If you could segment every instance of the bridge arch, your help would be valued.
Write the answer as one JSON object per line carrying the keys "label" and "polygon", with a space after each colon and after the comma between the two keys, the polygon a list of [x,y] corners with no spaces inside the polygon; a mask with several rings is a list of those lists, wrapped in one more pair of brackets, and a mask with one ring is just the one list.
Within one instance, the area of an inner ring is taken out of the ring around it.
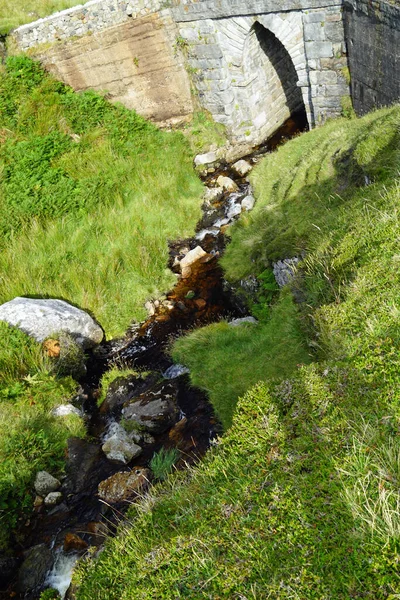
{"label": "bridge arch", "polygon": [[302,91],[299,85],[299,76],[289,51],[292,45],[290,45],[288,50],[271,29],[280,30],[279,26],[272,27],[271,19],[264,19],[271,28],[263,26],[262,18],[256,20],[250,29],[245,42],[243,54],[243,72],[245,77],[252,76],[247,92],[246,106],[252,125],[257,128],[259,137],[263,139],[267,137],[291,116],[295,114],[301,114],[305,118],[305,108]]}

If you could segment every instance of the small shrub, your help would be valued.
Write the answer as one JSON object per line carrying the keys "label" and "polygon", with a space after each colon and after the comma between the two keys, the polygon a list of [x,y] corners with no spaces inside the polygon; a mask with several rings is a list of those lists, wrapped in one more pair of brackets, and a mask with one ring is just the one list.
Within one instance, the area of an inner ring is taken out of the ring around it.
{"label": "small shrub", "polygon": [[165,449],[167,448],[161,448],[161,450],[153,455],[153,457],[150,462],[150,467],[154,475],[157,480],[163,481],[172,470],[173,466],[177,461],[179,457],[179,451],[175,448]]}

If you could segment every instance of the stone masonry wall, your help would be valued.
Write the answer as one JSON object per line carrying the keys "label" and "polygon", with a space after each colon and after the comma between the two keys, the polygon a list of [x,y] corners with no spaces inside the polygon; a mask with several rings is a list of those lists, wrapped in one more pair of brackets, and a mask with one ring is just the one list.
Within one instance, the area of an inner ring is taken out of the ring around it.
{"label": "stone masonry wall", "polygon": [[210,111],[215,120],[224,124],[232,141],[243,146],[243,151],[250,149],[272,134],[296,108],[304,108],[311,127],[341,112],[342,97],[350,93],[343,75],[343,69],[347,62],[340,0],[244,0],[93,0],[85,4],[18,28],[13,34],[17,46],[37,56],[49,70],[78,90],[90,88],[109,91],[110,97],[156,121],[169,123],[186,117],[192,110],[188,72],[197,91],[201,105]]}
{"label": "stone masonry wall", "polygon": [[349,61],[351,80],[351,89],[354,108],[359,115],[369,111],[378,106],[386,106],[399,101],[400,95],[400,7],[383,1],[351,0],[345,0],[344,7],[344,18],[346,37],[348,41]]}
{"label": "stone masonry wall", "polygon": [[[255,25],[259,24],[273,34],[270,42],[271,53],[273,53],[273,37],[277,47],[282,45],[294,68],[297,78],[296,84],[300,89],[310,126],[323,122],[326,118],[340,114],[342,107],[342,96],[349,96],[349,89],[343,74],[343,69],[347,64],[346,51],[342,21],[341,5],[336,4],[322,9],[301,10],[279,13],[259,14],[226,18],[206,18],[178,23],[180,35],[188,44],[188,62],[202,105],[211,112],[215,120],[226,125],[231,139],[237,144],[254,146],[274,132],[289,114],[284,95],[288,92],[287,83],[280,77],[282,85],[279,93],[274,84],[275,79],[271,74],[271,62],[268,52],[264,52],[264,69],[255,68],[260,47],[255,41],[253,34]],[[181,14],[173,10],[175,19]]]}
{"label": "stone masonry wall", "polygon": [[163,2],[159,0],[91,0],[90,2],[54,14],[50,16],[22,26],[15,30],[13,34],[18,46],[22,50],[27,50],[40,44],[46,44],[63,40],[68,40],[77,36],[89,35],[136,18],[146,16],[161,10]]}

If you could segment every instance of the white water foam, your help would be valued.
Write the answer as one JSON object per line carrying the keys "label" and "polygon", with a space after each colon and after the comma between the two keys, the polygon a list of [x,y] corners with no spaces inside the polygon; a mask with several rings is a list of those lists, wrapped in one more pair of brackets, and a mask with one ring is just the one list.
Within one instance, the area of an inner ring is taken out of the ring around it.
{"label": "white water foam", "polygon": [[46,578],[45,585],[51,588],[58,590],[62,600],[65,598],[65,595],[70,585],[72,578],[73,569],[80,555],[73,553],[64,553],[62,550],[57,552],[55,563],[49,572]]}

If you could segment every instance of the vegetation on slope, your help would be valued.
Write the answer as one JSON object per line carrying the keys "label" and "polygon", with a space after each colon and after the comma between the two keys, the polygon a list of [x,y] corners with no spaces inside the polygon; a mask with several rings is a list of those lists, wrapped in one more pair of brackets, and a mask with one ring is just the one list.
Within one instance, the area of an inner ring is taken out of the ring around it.
{"label": "vegetation on slope", "polygon": [[19,26],[49,15],[55,12],[69,8],[80,4],[84,4],[84,1],[78,0],[26,0],[22,3],[9,0],[0,0],[0,34],[5,34]]}
{"label": "vegetation on slope", "polygon": [[172,285],[174,277],[166,268],[168,253],[167,240],[191,234],[200,214],[201,183],[193,172],[190,153],[183,134],[162,132],[135,113],[120,106],[114,106],[94,92],[78,94],[46,74],[39,65],[24,57],[10,57],[0,80],[0,168],[2,175],[0,186],[0,303],[18,296],[60,297],[93,313],[109,335],[121,334],[134,318],[144,318],[143,304],[148,297],[164,291]]}
{"label": "vegetation on slope", "polygon": [[[193,171],[189,148],[182,133],[163,133],[135,113],[111,104],[96,93],[77,94],[52,78],[36,63],[25,57],[9,57],[0,74],[0,304],[16,296],[59,297],[94,313],[109,335],[122,334],[133,319],[145,316],[143,305],[148,297],[166,290],[175,279],[167,269],[168,240],[192,233],[200,211],[201,184]],[[85,434],[83,423],[76,415],[56,420],[51,414],[52,408],[73,394],[76,386],[72,379],[61,377],[43,357],[41,348],[25,335],[0,323],[0,550],[4,547],[25,510],[29,513],[32,503],[32,484],[37,471],[43,469],[56,473],[62,469],[67,437]]]}
{"label": "vegetation on slope", "polygon": [[84,436],[85,429],[80,418],[74,415],[58,419],[51,415],[51,410],[72,395],[76,388],[76,384],[70,377],[56,378],[51,362],[44,357],[41,346],[19,330],[0,322],[0,521],[0,551],[7,546],[10,534],[15,528],[22,513],[32,510],[33,495],[30,493],[36,472],[44,469],[57,473],[63,468],[65,461],[64,451],[67,439],[73,435]]}
{"label": "vegetation on slope", "polygon": [[[400,525],[399,509],[400,473],[399,289],[398,256],[400,187],[398,182],[400,109],[396,107],[371,114],[360,120],[332,122],[289,143],[265,159],[252,176],[259,201],[254,213],[236,226],[223,264],[232,279],[264,272],[275,259],[303,255],[295,286],[300,287],[305,300],[297,305],[298,324],[314,360],[312,364],[294,365],[295,356],[271,345],[280,334],[269,323],[293,319],[293,303],[284,302],[289,290],[257,312],[264,315],[258,335],[247,325],[241,334],[250,354],[243,371],[244,358],[234,343],[230,352],[231,330],[222,325],[193,334],[192,341],[180,340],[174,352],[192,368],[192,377],[210,391],[218,411],[221,387],[229,386],[232,406],[236,405],[244,377],[255,384],[260,378],[260,366],[251,347],[252,340],[266,360],[262,380],[240,399],[231,427],[221,442],[190,475],[177,474],[131,510],[131,524],[122,526],[120,535],[109,543],[97,561],[84,563],[75,577],[81,585],[78,599],[202,598],[347,599],[351,598],[394,599],[399,595]],[[212,369],[220,377],[205,381],[211,372],[202,365],[211,346],[213,357]],[[183,351],[186,343],[198,346],[193,357]],[[280,357],[283,369],[280,377],[272,367]]]}

